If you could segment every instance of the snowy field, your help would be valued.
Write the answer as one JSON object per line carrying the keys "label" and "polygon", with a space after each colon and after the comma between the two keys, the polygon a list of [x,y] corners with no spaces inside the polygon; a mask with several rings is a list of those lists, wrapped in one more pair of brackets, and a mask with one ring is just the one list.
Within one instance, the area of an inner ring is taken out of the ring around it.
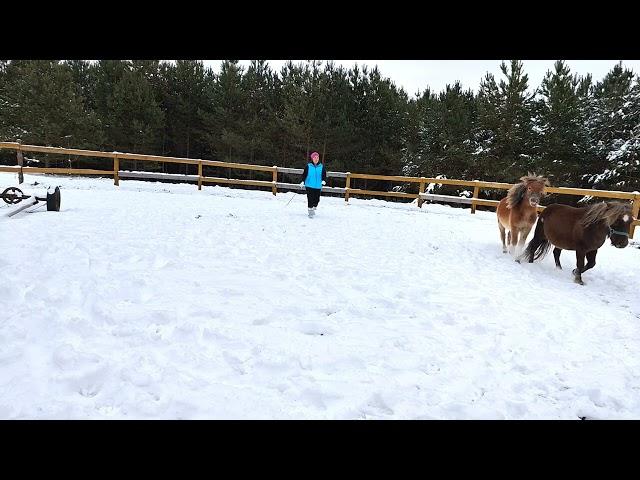
{"label": "snowy field", "polygon": [[[315,218],[308,219],[304,195],[235,189],[124,181],[116,188],[112,180],[26,175],[24,193],[43,193],[48,185],[61,185],[62,205],[59,213],[41,209],[0,220],[0,419],[579,419],[640,419],[640,249],[631,246],[621,251],[606,243],[599,251],[596,267],[584,274],[585,287],[572,283],[575,253],[562,252],[563,271],[555,270],[551,253],[540,263],[519,265],[502,252],[495,214],[427,204],[422,206],[361,199],[322,198]],[[0,189],[17,185],[16,175],[0,174]],[[0,215],[14,208],[1,205]]]}

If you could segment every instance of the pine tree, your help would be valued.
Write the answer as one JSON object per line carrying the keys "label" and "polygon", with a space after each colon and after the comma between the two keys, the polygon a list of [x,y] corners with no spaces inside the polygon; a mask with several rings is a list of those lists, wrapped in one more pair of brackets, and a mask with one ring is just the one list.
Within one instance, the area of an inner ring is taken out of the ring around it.
{"label": "pine tree", "polygon": [[213,108],[207,96],[208,83],[213,82],[213,75],[210,69],[206,69],[201,61],[178,60],[174,67],[165,70],[170,101],[165,103],[165,111],[170,142],[174,147],[174,154],[189,158],[193,157],[198,158],[204,156],[207,151],[204,114]]}
{"label": "pine tree", "polygon": [[111,150],[115,150],[116,141],[114,139],[115,134],[110,107],[115,87],[125,73],[130,67],[130,63],[122,60],[100,60],[93,66],[92,70],[95,92],[92,106],[101,124],[105,135],[103,148]]}
{"label": "pine tree", "polygon": [[583,79],[576,75],[571,75],[569,67],[562,61],[557,61],[554,66],[554,72],[548,71],[541,84],[537,123],[541,136],[539,165],[556,185],[569,185],[580,186],[581,178],[589,167],[591,155],[590,140],[587,129],[590,77]]}
{"label": "pine tree", "polygon": [[64,62],[64,63],[70,70],[73,82],[77,89],[79,94],[83,97],[85,109],[88,111],[93,111],[96,107],[96,83],[95,66],[94,68],[88,60],[69,60]]}
{"label": "pine tree", "polygon": [[286,162],[295,166],[307,160],[312,150],[317,150],[318,137],[317,133],[318,129],[316,113],[319,108],[320,91],[319,86],[320,81],[319,66],[315,61],[312,65],[302,63],[298,65],[288,62],[281,71],[282,81],[282,115],[280,119],[283,135],[285,135],[286,153]]}
{"label": "pine tree", "polygon": [[[69,139],[73,140],[73,145],[82,148],[91,148],[100,142],[100,130],[97,119],[94,113],[85,108],[82,93],[74,84],[72,72],[67,65],[56,60],[38,61],[12,61],[7,64],[3,77],[2,100],[5,105],[0,126],[2,137],[11,141],[19,139],[24,143],[30,143],[54,146],[69,146]],[[45,165],[49,165],[49,157],[45,157],[46,161]]]}
{"label": "pine tree", "polygon": [[348,70],[342,66],[335,66],[331,61],[325,65],[321,79],[320,100],[319,100],[321,123],[319,132],[321,153],[327,168],[340,171],[348,171],[350,167],[350,160],[356,150],[355,132],[356,126],[352,114],[355,107],[350,86]]}
{"label": "pine tree", "polygon": [[423,159],[420,175],[433,177],[440,175],[450,178],[465,178],[471,166],[470,161],[475,148],[472,138],[476,127],[477,115],[475,96],[471,90],[463,91],[460,82],[456,82],[453,86],[447,85],[444,91],[440,93],[436,101],[431,101],[428,109],[426,109],[422,125],[422,140],[420,148],[420,154]]}
{"label": "pine tree", "polygon": [[114,150],[154,154],[158,149],[159,141],[164,125],[164,114],[160,108],[152,88],[144,73],[138,70],[133,70],[129,64],[113,87],[113,92],[109,97],[107,103],[107,112],[109,140],[113,142]]}
{"label": "pine tree", "polygon": [[[6,113],[9,109],[8,85],[6,72],[9,61],[5,60],[0,60],[0,141],[7,141],[9,137],[8,133],[10,129],[9,119]],[[15,164],[15,153],[4,149],[0,151],[0,164]]]}
{"label": "pine tree", "polygon": [[597,83],[594,89],[593,111],[591,125],[591,134],[594,140],[596,161],[594,171],[589,177],[589,181],[598,188],[638,188],[639,147],[638,136],[638,126],[640,122],[640,98],[638,80],[634,81],[633,71],[623,68],[621,63],[613,68],[602,81]]}
{"label": "pine tree", "polygon": [[242,87],[243,67],[239,65],[237,60],[226,60],[222,62],[220,71],[208,89],[207,94],[213,106],[211,112],[204,112],[204,122],[206,130],[206,140],[210,148],[214,153],[217,159],[224,161],[238,162],[245,160],[246,142],[242,130],[242,123],[246,101]]}
{"label": "pine tree", "polygon": [[249,162],[253,164],[262,164],[273,165],[277,160],[276,145],[273,140],[272,130],[276,119],[276,105],[274,91],[277,85],[276,77],[265,60],[253,60],[241,80],[241,86],[244,96],[247,100],[243,134],[246,139],[249,152]]}
{"label": "pine tree", "polygon": [[430,174],[433,172],[428,172],[428,167],[424,164],[426,160],[421,149],[424,134],[423,123],[429,111],[437,101],[437,95],[431,92],[431,88],[427,88],[426,90],[418,94],[415,99],[409,99],[407,107],[407,118],[405,124],[402,153],[403,155],[403,161],[402,174],[409,176],[419,176],[425,174]]}
{"label": "pine tree", "polygon": [[370,71],[367,85],[367,93],[364,103],[366,111],[364,129],[368,135],[368,142],[371,152],[370,157],[372,173],[387,174],[396,174],[401,170],[402,162],[402,136],[404,124],[408,115],[406,94],[403,90],[399,91],[387,77],[383,79],[377,67],[375,67]]}
{"label": "pine tree", "polygon": [[492,74],[487,74],[481,83],[478,96],[478,127],[476,133],[477,148],[476,155],[479,170],[484,177],[493,177],[497,180],[510,182],[515,180],[532,168],[535,164],[537,137],[533,129],[533,120],[535,108],[534,100],[535,92],[531,95],[528,91],[528,75],[523,72],[522,61],[512,60],[509,67],[505,62],[501,62],[501,71],[506,78],[497,83]]}

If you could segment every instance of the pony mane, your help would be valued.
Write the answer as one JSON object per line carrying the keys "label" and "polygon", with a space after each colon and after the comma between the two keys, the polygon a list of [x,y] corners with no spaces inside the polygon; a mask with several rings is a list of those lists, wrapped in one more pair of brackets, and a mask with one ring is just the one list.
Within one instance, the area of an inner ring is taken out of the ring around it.
{"label": "pony mane", "polygon": [[546,186],[550,186],[548,179],[542,176],[539,176],[534,173],[529,172],[527,175],[520,178],[520,183],[516,184],[510,188],[507,194],[507,208],[511,209],[520,204],[524,198],[528,186],[532,183],[540,183]]}
{"label": "pony mane", "polygon": [[582,227],[587,227],[603,220],[607,226],[611,226],[619,217],[625,214],[632,215],[632,210],[630,205],[618,202],[602,202],[589,206],[581,222]]}
{"label": "pony mane", "polygon": [[518,183],[510,188],[507,194],[507,208],[511,209],[515,207],[523,200],[526,190],[527,186],[523,183]]}

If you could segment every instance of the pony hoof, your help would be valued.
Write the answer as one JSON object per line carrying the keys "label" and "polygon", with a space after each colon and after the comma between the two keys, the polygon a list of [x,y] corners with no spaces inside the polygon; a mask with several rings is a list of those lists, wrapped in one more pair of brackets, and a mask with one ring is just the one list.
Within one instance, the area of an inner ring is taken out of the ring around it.
{"label": "pony hoof", "polygon": [[584,285],[584,283],[579,273],[576,272],[579,270],[575,269],[574,269],[572,273],[574,274],[574,282],[581,285]]}
{"label": "pony hoof", "polygon": [[522,262],[518,259],[515,259],[515,262],[519,264]]}

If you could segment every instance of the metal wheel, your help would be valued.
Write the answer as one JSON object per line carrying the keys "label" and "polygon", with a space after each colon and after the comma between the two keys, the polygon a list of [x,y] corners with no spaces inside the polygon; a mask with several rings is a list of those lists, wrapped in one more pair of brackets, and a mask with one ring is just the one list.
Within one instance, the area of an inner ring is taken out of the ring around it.
{"label": "metal wheel", "polygon": [[16,204],[22,201],[25,197],[23,193],[19,188],[15,187],[9,187],[3,191],[0,195],[5,203],[12,204]]}

